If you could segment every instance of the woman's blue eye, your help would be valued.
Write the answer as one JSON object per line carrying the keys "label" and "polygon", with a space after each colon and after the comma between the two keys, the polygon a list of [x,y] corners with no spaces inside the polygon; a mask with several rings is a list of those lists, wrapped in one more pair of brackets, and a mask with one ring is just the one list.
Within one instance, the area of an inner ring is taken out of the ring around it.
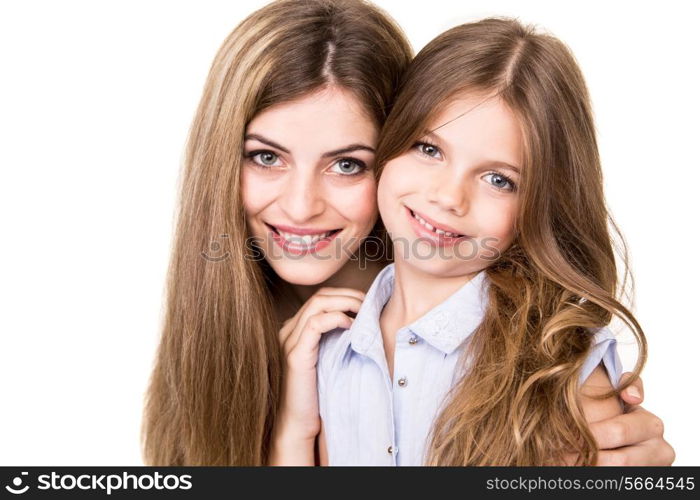
{"label": "woman's blue eye", "polygon": [[421,153],[433,158],[437,158],[441,155],[438,147],[431,144],[425,143],[417,143],[416,146]]}
{"label": "woman's blue eye", "polygon": [[278,155],[271,151],[254,151],[245,155],[258,166],[267,167],[275,166],[279,159]]}
{"label": "woman's blue eye", "polygon": [[502,174],[494,173],[490,173],[486,175],[491,177],[490,183],[495,187],[501,190],[508,191],[515,191],[516,186],[514,182],[509,178]]}
{"label": "woman's blue eye", "polygon": [[262,152],[255,156],[259,157],[261,163],[267,166],[271,166],[275,163],[278,158],[279,157],[275,154],[271,152]]}
{"label": "woman's blue eye", "polygon": [[334,172],[340,173],[344,175],[356,175],[366,169],[366,165],[362,162],[357,161],[352,159],[345,158],[337,161],[333,166],[338,168]]}

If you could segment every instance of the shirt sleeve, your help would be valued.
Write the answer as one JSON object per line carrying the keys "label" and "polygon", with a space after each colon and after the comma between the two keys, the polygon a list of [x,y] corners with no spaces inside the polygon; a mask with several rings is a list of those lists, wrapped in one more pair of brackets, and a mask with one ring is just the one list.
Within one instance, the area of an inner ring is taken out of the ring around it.
{"label": "shirt sleeve", "polygon": [[583,384],[597,366],[602,362],[606,370],[611,383],[616,387],[619,385],[620,377],[622,373],[622,364],[617,351],[617,341],[614,335],[606,326],[595,331],[593,342],[581,371],[579,381],[579,385]]}

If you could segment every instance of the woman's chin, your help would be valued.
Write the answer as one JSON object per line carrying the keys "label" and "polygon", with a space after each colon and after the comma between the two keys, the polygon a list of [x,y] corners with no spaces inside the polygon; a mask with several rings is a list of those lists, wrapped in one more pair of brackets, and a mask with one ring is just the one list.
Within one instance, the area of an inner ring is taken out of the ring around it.
{"label": "woman's chin", "polygon": [[315,286],[324,282],[340,270],[346,262],[338,261],[329,261],[313,260],[309,261],[302,260],[294,262],[279,262],[271,263],[272,268],[281,279],[292,285]]}

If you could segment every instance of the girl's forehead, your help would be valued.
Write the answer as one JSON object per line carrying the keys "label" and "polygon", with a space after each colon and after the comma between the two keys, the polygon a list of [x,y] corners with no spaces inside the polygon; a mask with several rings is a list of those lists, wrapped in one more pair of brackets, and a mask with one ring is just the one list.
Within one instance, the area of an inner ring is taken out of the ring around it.
{"label": "girl's forehead", "polygon": [[[428,121],[428,131],[435,131],[453,122],[469,115],[479,115],[503,104],[498,95],[488,94],[462,93],[448,99],[439,106]],[[469,118],[478,118],[478,116],[470,116]]]}

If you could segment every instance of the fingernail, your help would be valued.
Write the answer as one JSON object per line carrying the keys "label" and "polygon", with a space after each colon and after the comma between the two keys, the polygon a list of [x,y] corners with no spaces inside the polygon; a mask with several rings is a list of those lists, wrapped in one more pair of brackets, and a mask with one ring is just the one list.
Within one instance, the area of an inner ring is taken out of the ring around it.
{"label": "fingernail", "polygon": [[638,389],[634,386],[630,386],[626,389],[629,395],[636,398],[641,399],[641,395]]}

